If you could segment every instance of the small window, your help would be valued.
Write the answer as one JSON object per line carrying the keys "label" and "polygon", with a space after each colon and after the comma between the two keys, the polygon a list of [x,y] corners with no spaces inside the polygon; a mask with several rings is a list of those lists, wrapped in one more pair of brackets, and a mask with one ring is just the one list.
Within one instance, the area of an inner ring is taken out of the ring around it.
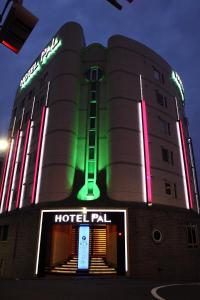
{"label": "small window", "polygon": [[161,94],[161,93],[156,90],[156,95],[157,103],[162,106],[167,108],[168,104],[167,106],[167,98]]}
{"label": "small window", "polygon": [[162,147],[161,146],[162,156],[163,161],[168,162],[169,162],[169,151],[166,149]]}
{"label": "small window", "polygon": [[188,224],[187,226],[186,224],[187,237],[187,241],[188,247],[193,248],[197,248],[199,243],[198,232],[197,224]]}
{"label": "small window", "polygon": [[94,160],[95,152],[94,153],[94,148],[92,147],[93,148],[89,148],[89,160]]}
{"label": "small window", "polygon": [[153,71],[154,79],[158,80],[159,82],[161,79],[161,73],[154,67],[153,66]]}
{"label": "small window", "polygon": [[161,243],[163,239],[163,237],[162,232],[158,229],[154,229],[152,232],[152,238],[155,243]]}
{"label": "small window", "polygon": [[92,66],[94,67],[90,67],[85,73],[85,76],[87,81],[94,82],[101,81],[103,78],[103,73],[102,69],[97,66]]}
{"label": "small window", "polygon": [[159,118],[160,128],[162,133],[166,135],[170,135],[170,126],[169,122],[168,122],[164,120],[160,117]]}
{"label": "small window", "polygon": [[177,199],[178,198],[177,193],[177,187],[175,182],[174,185],[174,197]]}
{"label": "small window", "polygon": [[90,117],[95,117],[96,115],[96,103],[91,103],[90,106]]}
{"label": "small window", "polygon": [[95,129],[95,118],[93,117],[94,118],[90,118],[90,129]]}
{"label": "small window", "polygon": [[165,182],[165,192],[167,195],[171,195],[172,193],[171,188],[171,184],[169,182]]}
{"label": "small window", "polygon": [[0,241],[7,241],[8,237],[8,225],[4,225],[0,226]]}
{"label": "small window", "polygon": [[95,144],[95,131],[89,131],[89,146],[94,146]]}

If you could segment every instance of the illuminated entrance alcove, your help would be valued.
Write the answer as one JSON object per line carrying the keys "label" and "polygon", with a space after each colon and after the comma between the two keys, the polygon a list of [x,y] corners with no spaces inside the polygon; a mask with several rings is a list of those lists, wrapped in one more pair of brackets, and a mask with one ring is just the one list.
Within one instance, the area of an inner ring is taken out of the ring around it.
{"label": "illuminated entrance alcove", "polygon": [[122,275],[126,274],[128,270],[127,251],[127,225],[126,210],[98,209],[69,209],[67,210],[42,210],[41,216],[38,247],[35,274],[41,276],[48,274],[83,275]]}

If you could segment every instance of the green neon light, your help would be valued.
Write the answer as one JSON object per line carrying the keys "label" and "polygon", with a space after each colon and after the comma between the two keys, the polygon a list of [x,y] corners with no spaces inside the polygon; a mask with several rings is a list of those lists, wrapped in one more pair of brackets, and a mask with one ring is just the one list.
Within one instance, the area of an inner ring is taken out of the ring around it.
{"label": "green neon light", "polygon": [[85,183],[81,189],[79,191],[77,197],[80,200],[94,200],[99,198],[100,196],[100,192],[99,188],[96,183],[97,179],[97,150],[98,128],[98,118],[97,103],[95,99],[91,99],[89,103],[88,114],[87,136],[86,145],[85,168]]}
{"label": "green neon light", "polygon": [[177,72],[176,72],[172,70],[172,72],[171,77],[174,82],[178,88],[180,92],[183,103],[185,100],[184,91],[184,87],[181,79]]}
{"label": "green neon light", "polygon": [[55,54],[58,49],[62,44],[62,41],[60,40],[56,37],[57,38],[53,38],[53,39],[51,42],[42,52],[39,59],[33,64],[26,74],[25,74],[20,82],[20,85],[21,89],[25,88],[31,81],[42,68],[42,65],[45,65],[54,54],[55,56]]}

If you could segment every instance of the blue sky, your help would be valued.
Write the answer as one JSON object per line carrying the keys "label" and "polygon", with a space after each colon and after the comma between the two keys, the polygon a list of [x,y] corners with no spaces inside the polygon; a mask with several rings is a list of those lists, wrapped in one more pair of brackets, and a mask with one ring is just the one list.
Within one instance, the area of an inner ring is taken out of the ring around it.
{"label": "blue sky", "polygon": [[[150,47],[162,56],[180,75],[184,84],[186,95],[186,113],[188,117],[190,126],[190,133],[193,139],[196,161],[198,172],[200,175],[200,146],[199,131],[200,123],[199,119],[200,113],[200,98],[199,94],[200,76],[200,35],[199,31],[200,27],[200,0],[136,0],[131,4],[124,0],[118,0],[123,6],[123,10],[119,11],[112,6],[105,0],[58,0],[50,1],[46,0],[38,1],[24,0],[24,6],[29,9],[39,18],[39,22],[19,54],[15,55],[4,47],[0,45],[0,76],[1,80],[0,107],[0,135],[6,134],[12,106],[16,90],[21,77],[62,24],[69,21],[75,21],[81,24],[84,29],[87,44],[94,42],[98,42],[106,45],[109,37],[114,34],[121,34],[139,41]],[[0,1],[0,9],[5,1]]]}

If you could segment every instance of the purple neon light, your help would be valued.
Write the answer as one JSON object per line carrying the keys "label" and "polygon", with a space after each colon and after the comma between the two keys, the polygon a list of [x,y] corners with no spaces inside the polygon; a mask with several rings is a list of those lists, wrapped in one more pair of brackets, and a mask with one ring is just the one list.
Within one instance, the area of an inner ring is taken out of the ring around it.
{"label": "purple neon light", "polygon": [[144,142],[145,160],[145,167],[147,192],[147,199],[148,205],[152,205],[152,187],[151,178],[150,159],[149,147],[148,134],[148,126],[147,117],[146,104],[144,99],[143,98],[141,104],[142,110],[142,114],[143,130]]}
{"label": "purple neon light", "polygon": [[189,198],[190,209],[194,208],[193,207],[192,196],[192,194],[190,182],[189,170],[188,163],[186,147],[185,140],[184,132],[183,127],[182,121],[181,120],[179,121],[181,137],[182,145],[184,160],[186,174],[186,178],[188,190],[188,194]]}
{"label": "purple neon light", "polygon": [[11,169],[10,177],[8,186],[8,190],[7,195],[5,209],[7,212],[9,204],[11,190],[13,178],[14,170],[16,159],[18,148],[20,134],[20,130],[18,130],[16,140],[16,142],[13,155],[13,159]]}
{"label": "purple neon light", "polygon": [[39,165],[41,150],[42,140],[44,125],[46,111],[46,107],[44,105],[42,112],[40,127],[38,143],[37,152],[35,167],[34,174],[33,187],[32,191],[31,204],[34,204],[35,202],[35,198],[37,185],[38,177]]}
{"label": "purple neon light", "polygon": [[19,202],[21,194],[22,187],[22,183],[24,171],[26,157],[27,151],[27,147],[29,138],[30,130],[31,121],[29,120],[27,125],[27,129],[26,132],[24,148],[22,158],[22,163],[20,172],[20,176],[18,188],[16,204],[16,208],[20,207],[19,206]]}

